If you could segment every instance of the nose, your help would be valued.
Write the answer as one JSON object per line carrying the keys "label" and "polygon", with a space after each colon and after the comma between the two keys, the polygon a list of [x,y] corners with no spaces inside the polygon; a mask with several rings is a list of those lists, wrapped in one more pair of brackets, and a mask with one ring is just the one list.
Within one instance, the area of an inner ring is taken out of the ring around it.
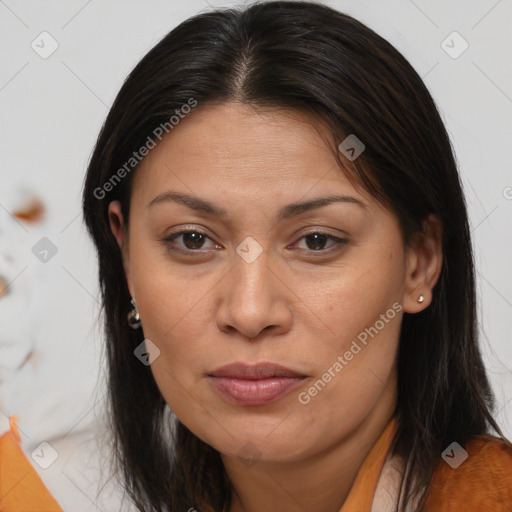
{"label": "nose", "polygon": [[293,310],[291,303],[295,296],[288,285],[284,281],[276,268],[271,268],[268,252],[264,251],[255,261],[248,262],[241,258],[236,258],[234,266],[230,272],[225,276],[217,289],[219,306],[216,312],[217,325],[221,331],[232,334],[236,333],[245,340],[257,341],[266,336],[283,334],[290,330],[293,318]]}

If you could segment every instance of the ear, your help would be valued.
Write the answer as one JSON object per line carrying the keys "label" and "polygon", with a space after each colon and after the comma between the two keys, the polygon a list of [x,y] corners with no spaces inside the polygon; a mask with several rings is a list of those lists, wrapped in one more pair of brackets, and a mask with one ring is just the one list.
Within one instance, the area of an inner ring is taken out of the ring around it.
{"label": "ear", "polygon": [[131,295],[134,296],[130,273],[129,254],[128,248],[124,246],[127,244],[124,222],[120,201],[116,200],[109,203],[108,211],[111,230],[121,250],[123,260],[123,264],[128,287]]}
{"label": "ear", "polygon": [[[406,248],[406,269],[404,299],[403,304],[404,312],[411,313],[416,313],[423,310],[432,303],[433,289],[438,280],[442,267],[443,254],[442,249],[442,225],[438,217],[432,214],[425,219],[422,225],[422,230],[415,233]],[[417,302],[420,296],[424,297],[423,302]]]}

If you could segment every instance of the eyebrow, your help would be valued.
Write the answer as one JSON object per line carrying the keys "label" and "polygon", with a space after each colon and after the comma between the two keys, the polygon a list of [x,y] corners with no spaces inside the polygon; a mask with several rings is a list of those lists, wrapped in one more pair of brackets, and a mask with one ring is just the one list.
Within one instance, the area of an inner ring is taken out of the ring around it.
{"label": "eyebrow", "polygon": [[[222,218],[227,217],[228,213],[225,209],[206,200],[198,197],[174,191],[166,191],[157,196],[148,203],[147,208],[163,202],[172,201],[184,205],[191,209]],[[302,202],[291,203],[281,208],[277,215],[277,221],[282,221],[303,213],[335,203],[345,203],[354,204],[366,209],[366,205],[360,200],[350,196],[340,195],[332,195],[327,197],[321,197]]]}

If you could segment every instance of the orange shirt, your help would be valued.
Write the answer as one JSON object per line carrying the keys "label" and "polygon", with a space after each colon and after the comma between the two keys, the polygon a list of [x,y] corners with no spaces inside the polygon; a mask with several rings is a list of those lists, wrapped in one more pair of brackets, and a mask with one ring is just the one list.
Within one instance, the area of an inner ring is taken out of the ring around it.
{"label": "orange shirt", "polygon": [[[487,435],[474,437],[464,448],[468,456],[456,469],[442,459],[434,472],[424,512],[512,512],[512,448],[500,439]],[[360,468],[349,494],[340,512],[371,512],[373,499],[379,478],[397,427],[396,419],[394,417],[388,424]],[[373,503],[374,510],[384,510],[379,503]],[[453,457],[455,453],[451,449],[448,453],[448,458]]]}
{"label": "orange shirt", "polygon": [[[442,459],[434,474],[425,512],[452,512],[462,510],[466,512],[512,512],[512,448],[500,440],[491,436],[476,436],[464,448],[469,456],[455,469]],[[21,439],[16,427],[16,417],[12,415],[9,419],[11,429],[0,437],[0,512],[64,512],[52,496],[27,458],[21,448]],[[387,425],[365,460],[358,473],[347,498],[340,512],[372,512],[372,506],[380,511],[380,504],[374,501],[374,495],[397,425],[394,417]]]}

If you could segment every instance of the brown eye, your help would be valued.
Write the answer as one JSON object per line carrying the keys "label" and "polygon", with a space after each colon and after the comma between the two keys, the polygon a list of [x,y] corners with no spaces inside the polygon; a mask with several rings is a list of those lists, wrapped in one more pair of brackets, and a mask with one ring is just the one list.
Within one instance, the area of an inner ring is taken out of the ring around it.
{"label": "brown eye", "polygon": [[[316,250],[320,250],[324,249],[325,244],[329,241],[329,236],[318,233],[314,234],[308,235],[304,237],[306,241],[306,245],[308,246],[308,249]],[[308,239],[312,243],[307,243]]]}
{"label": "brown eye", "polygon": [[202,233],[196,232],[186,232],[182,234],[182,241],[184,246],[188,249],[200,249],[204,243],[205,237]]}
{"label": "brown eye", "polygon": [[[204,247],[205,241],[211,240],[209,236],[202,232],[197,230],[190,230],[188,231],[181,231],[173,234],[161,240],[170,250],[193,253],[194,252],[204,252],[199,249],[210,249],[213,247]],[[216,243],[214,248],[221,248]]]}
{"label": "brown eye", "polygon": [[[338,249],[343,245],[347,243],[347,240],[339,238],[327,233],[319,232],[310,232],[302,236],[299,240],[304,240],[306,248],[299,248],[308,252],[326,253]],[[329,246],[325,247],[329,241],[332,242]]]}

